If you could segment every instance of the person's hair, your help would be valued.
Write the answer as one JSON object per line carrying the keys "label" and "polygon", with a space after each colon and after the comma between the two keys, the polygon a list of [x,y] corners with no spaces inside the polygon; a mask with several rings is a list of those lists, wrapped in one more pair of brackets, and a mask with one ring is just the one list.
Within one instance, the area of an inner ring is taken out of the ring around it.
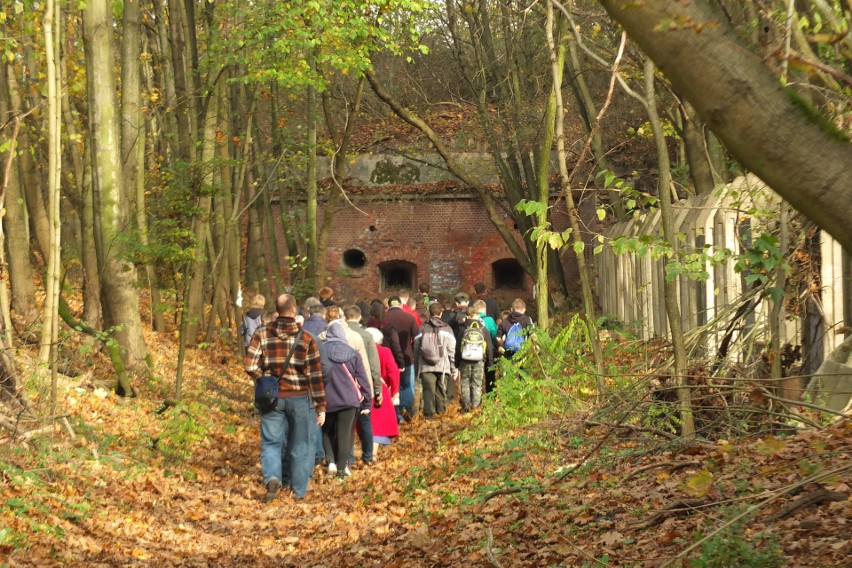
{"label": "person's hair", "polygon": [[522,312],[526,310],[526,304],[524,300],[520,298],[515,298],[512,303],[512,309],[518,312]]}
{"label": "person's hair", "polygon": [[369,327],[365,330],[372,335],[374,340],[377,345],[382,345],[384,338],[383,332],[378,329],[374,327]]}
{"label": "person's hair", "polygon": [[403,300],[407,301],[411,294],[410,295],[410,290],[406,288],[405,288],[398,290],[398,295],[401,301]]}
{"label": "person's hair", "polygon": [[369,304],[364,300],[359,300],[355,303],[359,308],[361,313],[360,317],[362,323],[365,323],[368,317],[369,313]]}
{"label": "person's hair", "polygon": [[478,300],[473,303],[473,307],[477,309],[482,311],[486,310],[487,306],[484,300]]}
{"label": "person's hair", "polygon": [[389,306],[393,306],[394,304],[398,306],[401,306],[401,300],[400,296],[396,295],[392,295],[388,300],[388,304]]}
{"label": "person's hair", "polygon": [[429,312],[430,316],[434,316],[436,317],[440,316],[444,309],[439,302],[434,302],[429,305]]}
{"label": "person's hair", "polygon": [[465,304],[469,302],[469,296],[465,293],[463,292],[459,292],[461,293],[456,294],[454,298],[456,303],[461,304]]}
{"label": "person's hair", "polygon": [[336,306],[330,306],[326,308],[325,318],[327,322],[332,322],[336,320],[339,320],[341,316],[341,312],[340,307],[335,305]]}
{"label": "person's hair", "polygon": [[304,314],[311,315],[317,313],[316,309],[321,307],[324,308],[324,307],[320,300],[316,296],[312,296],[305,299],[302,306],[302,310]]}
{"label": "person's hair", "polygon": [[429,283],[423,282],[418,285],[418,289],[420,293],[425,294],[429,294],[431,291],[431,287]]}
{"label": "person's hair", "polygon": [[369,315],[375,318],[379,321],[382,321],[385,308],[384,303],[378,299],[374,299],[371,303],[369,311]]}
{"label": "person's hair", "polygon": [[264,308],[266,303],[266,297],[262,294],[255,294],[252,305],[253,308]]}
{"label": "person's hair", "polygon": [[289,315],[287,314],[295,315],[298,306],[295,296],[288,294],[281,294],[276,301],[276,310],[280,316]]}
{"label": "person's hair", "polygon": [[415,308],[417,304],[417,300],[413,297],[410,297],[408,300],[407,305],[411,308]]}
{"label": "person's hair", "polygon": [[360,307],[356,305],[349,305],[343,308],[343,312],[344,316],[347,321],[356,320],[360,320],[362,313]]}
{"label": "person's hair", "polygon": [[479,313],[478,309],[474,306],[469,306],[465,311],[467,317],[472,318],[478,317]]}
{"label": "person's hair", "polygon": [[319,299],[324,300],[331,300],[334,294],[334,290],[330,287],[325,286],[321,288],[318,292]]}
{"label": "person's hair", "polygon": [[476,282],[474,285],[474,289],[477,295],[481,295],[486,293],[487,287],[485,283],[480,281],[481,282]]}

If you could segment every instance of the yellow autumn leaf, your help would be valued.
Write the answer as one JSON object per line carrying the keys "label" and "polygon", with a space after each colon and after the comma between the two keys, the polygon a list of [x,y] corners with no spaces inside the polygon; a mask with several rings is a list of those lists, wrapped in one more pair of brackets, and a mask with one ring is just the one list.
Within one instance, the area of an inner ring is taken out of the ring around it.
{"label": "yellow autumn leaf", "polygon": [[698,498],[706,496],[712,487],[714,482],[714,475],[709,471],[704,469],[686,479],[684,482],[683,487],[684,491],[690,496]]}

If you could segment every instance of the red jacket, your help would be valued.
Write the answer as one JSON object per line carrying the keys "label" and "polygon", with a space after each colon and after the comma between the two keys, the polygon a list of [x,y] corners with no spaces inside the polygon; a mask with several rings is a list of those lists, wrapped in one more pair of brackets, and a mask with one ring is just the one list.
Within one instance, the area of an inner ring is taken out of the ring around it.
{"label": "red jacket", "polygon": [[400,371],[390,349],[382,345],[377,345],[382,378],[383,382],[382,389],[382,405],[379,409],[375,407],[375,400],[371,415],[371,421],[374,436],[384,436],[393,437],[398,436],[398,425],[395,411],[391,397],[399,392]]}

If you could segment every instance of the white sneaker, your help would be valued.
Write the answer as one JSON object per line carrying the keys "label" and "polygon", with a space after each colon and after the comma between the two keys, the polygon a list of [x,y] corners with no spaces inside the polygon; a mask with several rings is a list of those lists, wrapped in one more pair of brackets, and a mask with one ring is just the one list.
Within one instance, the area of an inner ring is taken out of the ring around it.
{"label": "white sneaker", "polygon": [[345,465],[344,474],[346,476],[351,476],[352,474],[352,473],[348,465],[346,467]]}
{"label": "white sneaker", "polygon": [[332,475],[337,473],[337,467],[335,463],[329,463],[328,466],[328,474]]}

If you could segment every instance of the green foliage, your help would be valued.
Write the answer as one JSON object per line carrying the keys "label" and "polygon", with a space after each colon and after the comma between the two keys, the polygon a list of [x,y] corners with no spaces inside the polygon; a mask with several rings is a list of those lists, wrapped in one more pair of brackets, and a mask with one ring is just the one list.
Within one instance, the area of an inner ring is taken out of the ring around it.
{"label": "green foliage", "polygon": [[522,426],[546,420],[575,408],[578,402],[595,395],[595,378],[590,364],[588,328],[583,318],[577,315],[563,329],[533,329],[530,336],[511,360],[500,358],[497,362],[498,388],[487,396],[488,400],[473,427],[459,435],[465,439],[476,439],[483,436],[500,434]]}
{"label": "green foliage", "polygon": [[680,408],[675,404],[668,404],[661,402],[654,402],[648,408],[642,419],[643,426],[677,434],[682,423],[680,416]]}
{"label": "green foliage", "polygon": [[[658,207],[658,198],[647,192],[643,192],[636,189],[626,180],[609,170],[601,170],[596,174],[596,178],[603,178],[604,189],[613,190],[618,191],[623,200],[625,209],[633,212],[634,217],[638,218],[642,211],[652,210]],[[605,216],[605,210],[598,208],[598,216],[602,221]]]}
{"label": "green foliage", "polygon": [[156,448],[165,455],[174,459],[184,460],[188,458],[197,450],[199,445],[207,441],[210,424],[207,414],[208,409],[207,405],[197,402],[182,402],[164,415],[161,433],[156,443]]}
{"label": "green foliage", "polygon": [[428,0],[397,0],[324,2],[310,0],[305,2],[278,2],[262,1],[251,4],[249,8],[235,3],[226,3],[222,9],[222,19],[230,23],[215,34],[211,47],[211,64],[237,63],[248,72],[239,80],[250,82],[275,82],[288,87],[304,87],[311,84],[324,91],[330,71],[356,75],[370,67],[370,54],[381,49],[397,55],[413,52],[427,53],[428,49],[420,43],[420,36],[428,30],[431,13],[437,5]]}
{"label": "green foliage", "polygon": [[775,568],[785,565],[785,560],[775,535],[760,535],[750,540],[744,538],[744,526],[740,523],[736,523],[728,529],[717,535],[703,544],[700,557],[691,561],[691,567],[696,568],[725,568],[733,566],[755,568]]}
{"label": "green foliage", "polygon": [[[790,267],[779,247],[779,239],[772,234],[764,233],[752,242],[751,246],[744,251],[738,258],[734,268],[736,272],[743,273],[745,283],[750,286],[756,283],[763,286],[767,285],[774,277],[774,272],[780,268],[789,273]],[[769,287],[766,292],[776,301],[784,297],[784,289]]]}

